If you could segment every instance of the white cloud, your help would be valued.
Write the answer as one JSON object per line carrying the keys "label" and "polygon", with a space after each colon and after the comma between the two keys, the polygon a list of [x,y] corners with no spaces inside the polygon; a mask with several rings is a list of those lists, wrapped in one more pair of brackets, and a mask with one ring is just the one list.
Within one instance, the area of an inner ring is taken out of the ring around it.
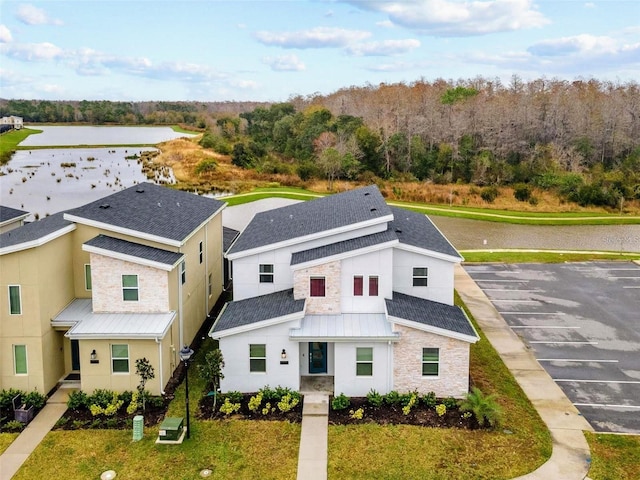
{"label": "white cloud", "polygon": [[0,24],[0,43],[8,43],[12,42],[12,35],[10,30],[4,25]]}
{"label": "white cloud", "polygon": [[371,36],[369,32],[328,27],[317,27],[308,30],[285,32],[280,32],[258,31],[254,35],[257,40],[266,45],[301,49],[314,48],[342,47],[358,41],[361,41]]}
{"label": "white cloud", "polygon": [[58,59],[62,57],[64,53],[62,49],[48,42],[42,43],[16,44],[15,43],[2,45],[0,51],[9,57],[14,59],[23,61],[52,60]]}
{"label": "white cloud", "polygon": [[364,9],[385,13],[393,24],[408,28],[424,34],[440,36],[463,36],[480,35],[498,32],[519,30],[544,26],[550,21],[534,8],[532,0],[499,0],[477,1],[425,0],[383,2],[374,0],[346,0],[347,2]]}
{"label": "white cloud", "polygon": [[241,80],[237,79],[239,80],[232,80],[228,82],[229,85],[236,88],[243,89],[254,90],[258,88],[259,86],[257,82],[250,80]]}
{"label": "white cloud", "polygon": [[546,40],[537,43],[528,48],[528,51],[535,56],[544,57],[564,56],[576,54],[579,55],[601,55],[606,54],[615,55],[630,47],[630,45],[620,45],[616,39],[606,36],[595,36],[587,34],[583,34],[575,36]]}
{"label": "white cloud", "polygon": [[391,56],[403,54],[417,48],[421,45],[419,41],[414,39],[404,39],[402,40],[388,40],[358,44],[347,47],[347,52],[352,55],[359,56]]}
{"label": "white cloud", "polygon": [[390,28],[394,27],[394,23],[389,20],[383,20],[385,21],[376,22],[376,26],[378,26],[384,28]]}
{"label": "white cloud", "polygon": [[27,25],[61,25],[64,23],[60,20],[49,17],[44,10],[29,4],[24,4],[19,7],[16,13],[16,18]]}
{"label": "white cloud", "polygon": [[584,4],[584,7],[587,8],[594,8],[596,7],[595,3],[591,2],[588,2]]}
{"label": "white cloud", "polygon": [[299,60],[296,55],[285,55],[277,57],[265,57],[263,60],[264,63],[270,66],[272,70],[277,71],[302,71],[306,68],[303,62]]}

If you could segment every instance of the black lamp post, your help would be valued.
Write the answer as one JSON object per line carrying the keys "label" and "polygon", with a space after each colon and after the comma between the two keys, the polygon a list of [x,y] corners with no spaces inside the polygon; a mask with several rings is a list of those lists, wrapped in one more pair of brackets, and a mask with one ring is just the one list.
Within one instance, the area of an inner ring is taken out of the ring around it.
{"label": "black lamp post", "polygon": [[194,353],[194,351],[186,345],[179,351],[180,358],[184,363],[186,371],[185,376],[186,403],[186,436],[188,440],[190,437],[190,425],[189,402],[188,372],[189,361]]}

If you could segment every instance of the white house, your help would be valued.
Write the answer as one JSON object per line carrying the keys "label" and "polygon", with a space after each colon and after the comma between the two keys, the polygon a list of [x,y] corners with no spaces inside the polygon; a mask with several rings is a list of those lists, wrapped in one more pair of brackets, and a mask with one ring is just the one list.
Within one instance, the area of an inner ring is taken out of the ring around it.
{"label": "white house", "polygon": [[23,119],[22,117],[14,116],[6,116],[1,118],[0,119],[0,125],[9,125],[13,127],[14,129],[18,130],[23,128]]}
{"label": "white house", "polygon": [[462,260],[456,250],[425,215],[387,205],[376,186],[370,186],[257,214],[227,252],[226,258],[232,262],[234,301],[227,303],[208,334],[218,341],[225,360],[223,391],[253,392],[266,385],[279,385],[298,390],[305,376],[328,376],[333,378],[334,392],[363,397],[372,389],[384,394],[392,390],[434,392],[439,396],[463,397],[468,391],[470,344],[478,341],[478,335],[462,310],[453,304],[454,265]]}

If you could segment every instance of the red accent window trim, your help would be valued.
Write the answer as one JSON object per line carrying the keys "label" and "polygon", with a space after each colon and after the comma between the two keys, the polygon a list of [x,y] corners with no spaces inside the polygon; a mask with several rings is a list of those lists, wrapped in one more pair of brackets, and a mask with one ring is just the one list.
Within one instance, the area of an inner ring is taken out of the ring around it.
{"label": "red accent window trim", "polygon": [[353,291],[354,296],[362,296],[363,294],[363,284],[364,286],[363,276],[354,276]]}
{"label": "red accent window trim", "polygon": [[325,297],[325,277],[311,277],[310,280],[310,297]]}
{"label": "red accent window trim", "polygon": [[369,296],[378,296],[378,276],[370,276],[369,279]]}

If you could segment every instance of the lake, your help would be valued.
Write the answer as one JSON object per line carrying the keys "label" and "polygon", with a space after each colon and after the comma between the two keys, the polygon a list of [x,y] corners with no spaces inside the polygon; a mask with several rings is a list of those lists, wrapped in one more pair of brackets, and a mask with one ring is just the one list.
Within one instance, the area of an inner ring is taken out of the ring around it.
{"label": "lake", "polygon": [[171,127],[107,126],[34,126],[35,129],[42,130],[42,133],[30,135],[19,146],[46,146],[121,145],[155,144],[181,137],[192,137],[193,135],[175,132]]}

